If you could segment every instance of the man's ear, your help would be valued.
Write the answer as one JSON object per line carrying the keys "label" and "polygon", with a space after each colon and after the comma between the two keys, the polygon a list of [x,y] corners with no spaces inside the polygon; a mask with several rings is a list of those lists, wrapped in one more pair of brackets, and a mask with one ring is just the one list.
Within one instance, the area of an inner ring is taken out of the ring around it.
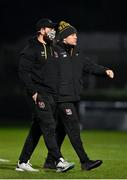
{"label": "man's ear", "polygon": [[44,32],[44,28],[41,28],[40,31],[40,32],[43,36]]}

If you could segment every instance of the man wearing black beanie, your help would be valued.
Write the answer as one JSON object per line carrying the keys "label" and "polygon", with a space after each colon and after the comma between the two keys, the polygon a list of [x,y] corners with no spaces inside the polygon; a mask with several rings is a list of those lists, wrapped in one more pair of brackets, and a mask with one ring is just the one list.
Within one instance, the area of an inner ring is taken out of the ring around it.
{"label": "man wearing black beanie", "polygon": [[56,37],[60,40],[58,41],[64,41],[62,40],[70,35],[75,33],[76,35],[77,33],[77,32],[76,28],[72,26],[68,23],[64,21],[61,21],[59,24],[57,33],[58,37]]}
{"label": "man wearing black beanie", "polygon": [[[56,46],[57,58],[59,58],[59,83],[58,102],[58,106],[57,110],[58,114],[58,125],[56,131],[59,148],[61,148],[62,143],[66,134],[67,134],[80,160],[82,170],[90,170],[94,168],[96,168],[102,164],[102,160],[90,160],[85,151],[81,140],[80,134],[80,130],[78,114],[76,108],[77,105],[80,99],[80,95],[82,84],[82,76],[83,72],[87,72],[88,73],[97,75],[108,76],[108,77],[113,79],[114,75],[113,71],[106,67],[96,64],[91,61],[90,61],[88,57],[84,57],[84,60],[82,57],[80,53],[76,48],[77,42],[77,30],[72,26],[68,23],[64,21],[61,21],[58,26],[57,35],[57,44]],[[52,168],[53,166],[53,159],[50,153],[48,153],[48,155],[44,165],[44,168]]]}

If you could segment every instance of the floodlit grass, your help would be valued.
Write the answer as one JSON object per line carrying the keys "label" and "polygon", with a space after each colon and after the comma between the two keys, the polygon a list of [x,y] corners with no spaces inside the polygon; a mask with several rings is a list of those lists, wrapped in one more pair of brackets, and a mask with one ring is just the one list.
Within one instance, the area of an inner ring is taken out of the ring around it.
{"label": "floodlit grass", "polygon": [[75,168],[72,170],[65,173],[57,173],[53,170],[47,170],[47,171],[42,168],[43,163],[47,153],[47,149],[46,149],[42,138],[41,138],[37,147],[32,156],[31,161],[34,167],[40,169],[40,171],[36,173],[24,172],[17,172],[14,170],[25,139],[28,132],[28,128],[20,127],[11,128],[0,127],[0,159],[7,159],[11,162],[0,162],[0,178],[5,179],[3,178],[18,179],[126,179],[127,177],[127,132],[109,131],[85,131],[81,132],[82,140],[88,154],[91,159],[103,159],[103,164],[99,168],[89,171],[81,171],[80,166],[79,160],[72,147],[67,137],[62,147],[62,152],[65,158],[69,161],[75,162]]}

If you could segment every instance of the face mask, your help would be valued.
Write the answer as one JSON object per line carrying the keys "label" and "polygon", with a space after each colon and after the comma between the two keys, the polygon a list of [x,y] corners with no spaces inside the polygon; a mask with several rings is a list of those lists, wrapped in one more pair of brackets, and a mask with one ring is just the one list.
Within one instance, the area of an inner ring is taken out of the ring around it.
{"label": "face mask", "polygon": [[56,32],[53,28],[51,31],[47,33],[48,38],[51,40],[53,40],[55,37]]}

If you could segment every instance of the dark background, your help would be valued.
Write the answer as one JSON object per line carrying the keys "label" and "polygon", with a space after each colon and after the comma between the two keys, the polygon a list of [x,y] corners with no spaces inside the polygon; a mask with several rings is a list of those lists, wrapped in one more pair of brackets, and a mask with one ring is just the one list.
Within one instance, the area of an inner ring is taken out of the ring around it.
{"label": "dark background", "polygon": [[[83,92],[81,98],[85,100],[98,100],[105,101],[103,100],[114,101],[127,101],[126,88],[126,82],[127,72],[126,74],[127,64],[126,60],[127,54],[126,48],[127,18],[126,1],[106,0],[80,0],[76,1],[68,0],[60,1],[56,0],[44,1],[43,0],[31,1],[22,0],[12,1],[1,0],[0,3],[0,73],[0,116],[2,119],[19,118],[27,117],[29,111],[26,105],[25,99],[23,94],[23,89],[17,74],[18,67],[19,53],[26,43],[30,36],[35,33],[35,25],[38,19],[43,18],[49,18],[56,22],[63,20],[67,21],[77,28],[78,31],[83,37],[90,37],[86,35],[91,35],[95,38],[96,34],[100,35],[103,33],[104,37],[111,35],[111,41],[115,35],[119,37],[118,49],[110,48],[97,49],[95,45],[98,45],[98,39],[94,46],[91,42],[89,46],[94,48],[88,48],[82,42],[81,46],[85,53],[91,56],[94,61],[100,62],[101,58],[101,64],[107,65],[113,69],[115,73],[115,77],[114,80],[105,80],[101,78],[96,80],[91,76],[84,79],[85,84]],[[87,41],[90,42],[88,38]]]}
{"label": "dark background", "polygon": [[110,0],[80,0],[76,1],[68,0],[60,1],[56,0],[48,1],[39,0],[35,1],[27,1],[23,0],[13,1],[0,0],[0,14],[1,20],[0,24],[1,44],[7,42],[13,42],[26,35],[28,35],[34,32],[34,25],[39,18],[46,17],[50,18],[55,21],[66,20],[70,22],[75,26],[76,26],[79,31],[88,32],[92,31],[115,32],[126,32],[127,28],[126,18],[127,16],[126,5],[126,1],[120,0],[122,1]]}

